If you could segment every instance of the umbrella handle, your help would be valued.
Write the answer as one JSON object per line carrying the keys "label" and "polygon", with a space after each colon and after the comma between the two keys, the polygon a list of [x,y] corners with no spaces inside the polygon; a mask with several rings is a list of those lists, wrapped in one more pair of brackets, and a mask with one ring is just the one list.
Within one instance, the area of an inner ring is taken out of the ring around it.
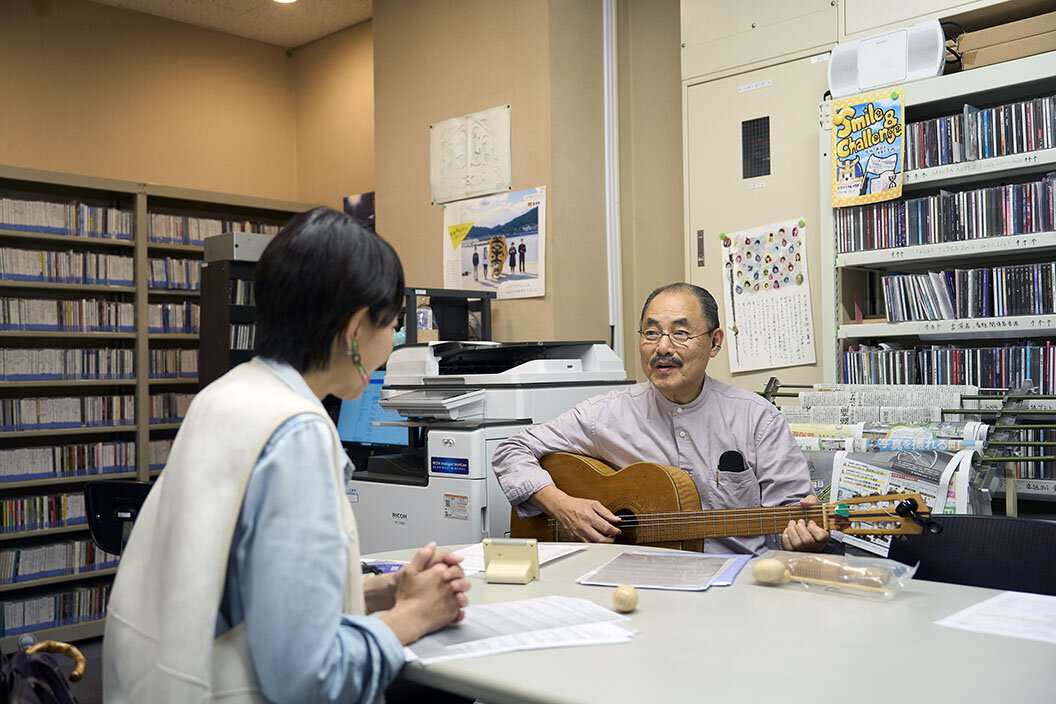
{"label": "umbrella handle", "polygon": [[79,649],[70,644],[58,641],[50,640],[46,640],[35,644],[26,649],[27,654],[32,654],[38,652],[45,652],[58,653],[66,656],[75,661],[75,668],[68,678],[75,683],[80,680],[84,673],[86,665],[86,659]]}

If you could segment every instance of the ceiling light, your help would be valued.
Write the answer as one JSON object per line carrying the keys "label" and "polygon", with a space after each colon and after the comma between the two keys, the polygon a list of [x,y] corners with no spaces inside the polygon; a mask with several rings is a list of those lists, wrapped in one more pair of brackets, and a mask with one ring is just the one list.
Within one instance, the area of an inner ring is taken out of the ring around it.
{"label": "ceiling light", "polygon": [[275,2],[281,4],[291,4],[297,1],[298,0],[272,0]]}

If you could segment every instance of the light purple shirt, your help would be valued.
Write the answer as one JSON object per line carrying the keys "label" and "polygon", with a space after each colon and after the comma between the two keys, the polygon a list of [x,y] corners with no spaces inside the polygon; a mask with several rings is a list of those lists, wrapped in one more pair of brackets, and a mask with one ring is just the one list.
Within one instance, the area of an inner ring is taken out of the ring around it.
{"label": "light purple shirt", "polygon": [[[526,500],[553,481],[537,460],[550,452],[563,451],[595,457],[619,469],[640,460],[682,468],[695,481],[704,510],[794,504],[810,493],[809,468],[778,408],[756,394],[707,377],[698,398],[684,405],[667,400],[649,381],[587,400],[550,422],[528,428],[503,442],[493,455],[493,466],[502,490],[523,518],[541,513]],[[760,553],[767,545],[763,536],[706,539],[704,553]],[[716,468],[721,454],[731,449],[742,453],[746,469],[742,472],[719,472]]]}

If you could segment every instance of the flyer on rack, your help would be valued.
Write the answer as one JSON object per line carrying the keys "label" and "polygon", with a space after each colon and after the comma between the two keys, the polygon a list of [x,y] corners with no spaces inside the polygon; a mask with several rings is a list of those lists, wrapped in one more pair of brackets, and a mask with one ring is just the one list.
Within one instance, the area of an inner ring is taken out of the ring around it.
{"label": "flyer on rack", "polygon": [[731,372],[811,364],[816,362],[806,249],[805,220],[792,219],[731,234],[722,233],[722,257],[725,267],[724,297],[726,318],[726,341]]}
{"label": "flyer on rack", "polygon": [[903,86],[897,86],[866,94],[832,101],[831,107],[832,121],[832,207],[845,207],[894,199],[901,197],[904,167],[904,133]]}
{"label": "flyer on rack", "polygon": [[468,290],[492,290],[502,299],[543,296],[545,292],[545,186],[519,191],[444,204],[443,269],[445,288]]}
{"label": "flyer on rack", "polygon": [[[955,453],[942,451],[907,451],[868,453],[837,452],[833,460],[831,500],[837,501],[862,496],[908,493],[919,493],[934,515],[946,513],[967,513],[968,481],[972,470],[973,450],[962,450]],[[843,542],[886,557],[891,539],[890,535],[870,535],[860,536],[844,535]]]}

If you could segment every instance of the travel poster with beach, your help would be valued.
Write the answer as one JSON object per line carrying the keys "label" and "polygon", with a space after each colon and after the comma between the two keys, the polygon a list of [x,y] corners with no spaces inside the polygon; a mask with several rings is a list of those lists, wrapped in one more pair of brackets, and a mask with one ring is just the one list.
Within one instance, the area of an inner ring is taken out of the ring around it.
{"label": "travel poster with beach", "polygon": [[444,204],[443,267],[445,288],[469,290],[493,290],[500,299],[543,296],[545,292],[545,186]]}

